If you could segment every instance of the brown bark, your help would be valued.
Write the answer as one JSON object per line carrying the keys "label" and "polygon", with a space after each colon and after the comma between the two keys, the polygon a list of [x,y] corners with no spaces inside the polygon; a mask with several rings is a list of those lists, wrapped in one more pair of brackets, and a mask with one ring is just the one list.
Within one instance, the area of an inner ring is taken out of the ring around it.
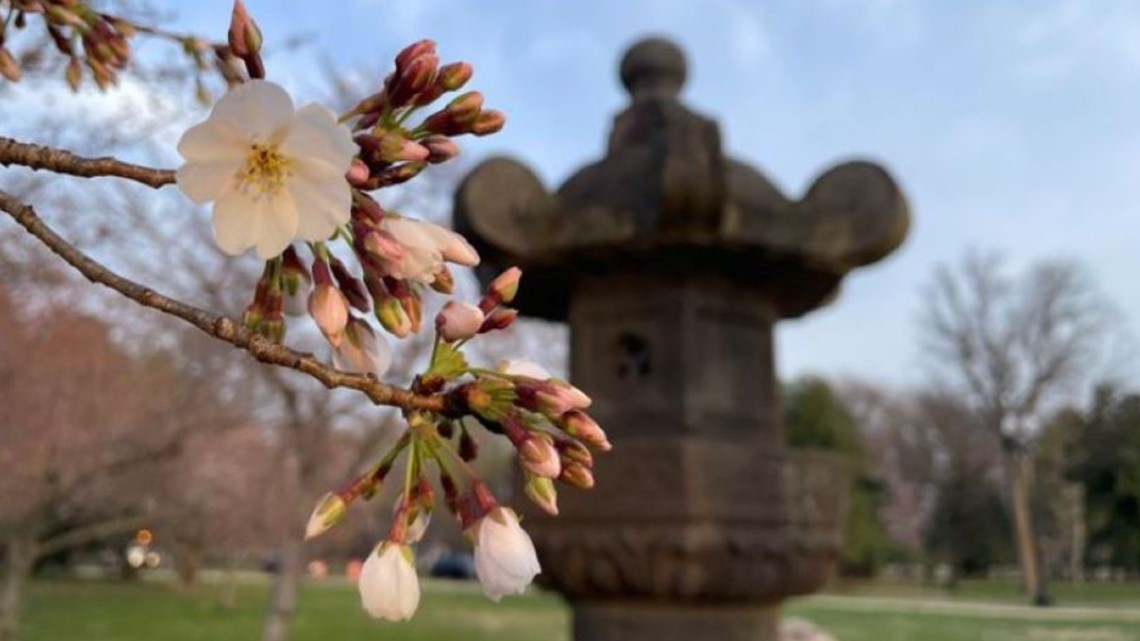
{"label": "brown bark", "polygon": [[4,542],[5,553],[0,586],[0,641],[18,641],[20,617],[27,584],[37,556],[35,539],[31,536],[15,535]]}
{"label": "brown bark", "polygon": [[287,641],[297,605],[304,566],[304,556],[303,541],[299,535],[292,535],[283,543],[281,550],[281,565],[273,583],[269,607],[263,627],[261,641]]}
{"label": "brown bark", "polygon": [[1015,545],[1022,570],[1024,588],[1032,603],[1041,606],[1047,605],[1050,601],[1047,590],[1045,577],[1040,566],[1040,559],[1037,547],[1037,538],[1033,521],[1031,503],[1032,477],[1032,461],[1029,456],[1023,453],[1013,453],[1008,456],[1008,474],[1010,497],[1013,512],[1015,529]]}

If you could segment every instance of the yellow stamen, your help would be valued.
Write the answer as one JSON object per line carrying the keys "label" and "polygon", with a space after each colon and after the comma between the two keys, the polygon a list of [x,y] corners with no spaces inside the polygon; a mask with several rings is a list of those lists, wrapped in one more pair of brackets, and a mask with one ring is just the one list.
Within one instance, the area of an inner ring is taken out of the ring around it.
{"label": "yellow stamen", "polygon": [[247,193],[251,192],[256,198],[265,195],[272,196],[279,192],[283,187],[286,180],[292,173],[288,158],[278,150],[278,145],[272,144],[252,143],[245,164],[238,174],[239,187]]}

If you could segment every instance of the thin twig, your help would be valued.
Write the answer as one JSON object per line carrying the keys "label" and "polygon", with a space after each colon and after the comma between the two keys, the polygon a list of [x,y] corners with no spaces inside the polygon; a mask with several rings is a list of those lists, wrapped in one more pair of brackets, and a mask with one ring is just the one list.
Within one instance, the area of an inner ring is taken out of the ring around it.
{"label": "thin twig", "polygon": [[65,150],[25,143],[9,138],[0,136],[0,165],[15,165],[28,167],[34,170],[44,170],[81,177],[113,176],[132,180],[154,188],[158,188],[175,182],[175,172],[127,163],[111,157],[86,158]]}
{"label": "thin twig", "polygon": [[300,371],[316,379],[330,389],[340,387],[359,390],[376,404],[441,413],[454,413],[458,400],[447,395],[419,395],[409,390],[382,383],[372,376],[342,372],[323,364],[310,354],[302,353],[258,335],[229,317],[218,315],[164,295],[113,272],[62,238],[41,219],[33,208],[0,189],[0,209],[12,216],[26,230],[91,282],[101,284],[144,306],[178,318],[196,327],[209,335],[246,351],[259,361]]}

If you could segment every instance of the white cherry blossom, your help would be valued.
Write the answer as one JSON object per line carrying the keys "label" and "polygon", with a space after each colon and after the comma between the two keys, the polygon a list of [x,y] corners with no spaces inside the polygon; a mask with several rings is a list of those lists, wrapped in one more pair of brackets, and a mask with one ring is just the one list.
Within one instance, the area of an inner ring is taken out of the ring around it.
{"label": "white cherry blossom", "polygon": [[363,565],[358,581],[358,587],[363,608],[371,617],[393,621],[409,620],[417,609],[420,597],[420,587],[413,561],[414,557],[410,547],[386,541],[373,550]]}
{"label": "white cherry blossom", "polygon": [[476,572],[486,596],[494,601],[498,601],[504,596],[523,593],[541,570],[533,544],[528,534],[521,527],[515,513],[507,508],[497,506],[474,525],[475,555]]}
{"label": "white cherry blossom", "polygon": [[184,132],[177,149],[186,162],[177,170],[177,183],[181,190],[196,203],[213,202],[213,227],[218,246],[233,256],[253,247],[264,260],[278,255],[295,240],[322,241],[350,219],[351,189],[344,177],[357,150],[347,128],[337,124],[333,113],[321,106],[311,103],[295,111],[292,99],[282,87],[264,80],[252,80],[226,93],[215,105],[208,119]]}

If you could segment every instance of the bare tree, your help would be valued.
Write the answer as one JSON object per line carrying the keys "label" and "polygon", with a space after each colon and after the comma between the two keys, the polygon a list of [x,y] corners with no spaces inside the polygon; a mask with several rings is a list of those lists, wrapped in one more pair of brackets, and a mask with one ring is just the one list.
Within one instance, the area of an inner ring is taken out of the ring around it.
{"label": "bare tree", "polygon": [[1080,387],[1099,352],[1107,319],[1106,307],[1082,270],[1073,263],[1057,260],[1037,262],[1016,278],[1009,276],[998,255],[971,252],[957,270],[942,266],[935,272],[926,300],[922,327],[926,351],[937,370],[956,389],[985,427],[1001,443],[1010,504],[1013,512],[1015,536],[1025,587],[1035,605],[1049,603],[1045,575],[1041,568],[1031,509],[1032,475],[1032,452],[1044,416]]}

